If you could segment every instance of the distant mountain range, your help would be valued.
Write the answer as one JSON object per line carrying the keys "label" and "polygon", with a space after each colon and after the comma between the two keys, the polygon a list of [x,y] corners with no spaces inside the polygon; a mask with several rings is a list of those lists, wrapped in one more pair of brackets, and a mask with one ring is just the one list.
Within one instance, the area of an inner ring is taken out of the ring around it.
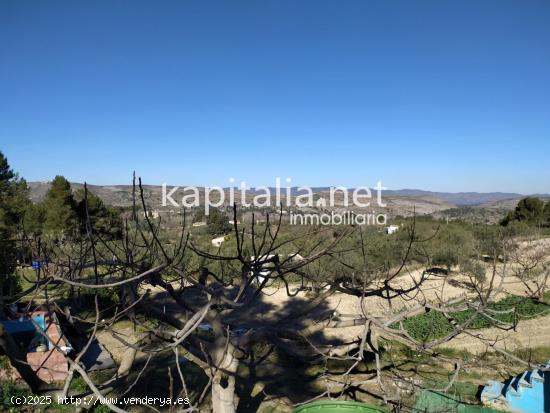
{"label": "distant mountain range", "polygon": [[[446,192],[436,192],[414,189],[403,189],[399,190],[388,190],[383,192],[388,195],[409,197],[412,196],[430,196],[441,199],[458,206],[472,206],[499,201],[515,199],[526,197],[524,195],[517,193],[489,192],[491,193],[468,192],[460,192],[456,193]],[[549,195],[545,195],[547,198]]]}
{"label": "distant mountain range", "polygon": [[[414,213],[421,215],[431,215],[439,217],[450,216],[474,216],[473,221],[487,221],[496,222],[510,210],[514,209],[520,199],[526,196],[521,194],[496,192],[489,193],[467,192],[452,193],[448,192],[437,192],[414,189],[403,189],[401,190],[386,190],[382,191],[383,201],[387,206],[383,209],[391,216],[409,216]],[[88,185],[89,190],[101,198],[107,205],[127,207],[132,205],[132,185]],[[169,210],[174,208],[169,205],[163,208],[160,204],[162,197],[162,187],[158,185],[144,185],[144,198],[151,209]],[[51,182],[29,182],[31,201],[38,202],[43,198],[51,186]],[[330,187],[316,187],[312,188],[317,199],[323,198],[328,200],[330,196]],[[291,198],[304,193],[294,186],[291,190]],[[247,198],[249,202],[257,191],[253,188],[247,191]],[[341,207],[342,195],[337,192],[335,197],[338,201],[336,207]],[[71,183],[72,189],[76,190],[84,186],[80,183]],[[380,210],[374,201],[368,211]],[[204,189],[199,187],[201,200],[204,199]],[[286,188],[281,188],[281,194],[283,199],[286,192]],[[536,194],[542,198],[550,198],[547,194]],[[227,202],[229,188],[225,188]],[[274,195],[276,188],[270,188]],[[371,196],[376,196],[374,189]],[[184,186],[179,186],[182,191]],[[349,191],[351,197],[352,188]]]}
{"label": "distant mountain range", "polygon": [[[399,189],[395,190],[384,190],[382,193],[383,196],[415,198],[424,197],[436,198],[457,206],[473,206],[501,201],[518,199],[527,196],[513,192],[441,192],[427,191],[420,189]],[[131,185],[88,185],[91,190],[97,191],[99,196],[108,194],[117,198],[116,192],[126,193],[131,189]],[[29,186],[31,191],[31,199],[38,201],[43,197],[50,186],[50,182],[29,182]],[[329,192],[330,186],[320,186],[311,188],[314,193],[323,192]],[[291,195],[294,196],[301,194],[297,187],[291,187]],[[74,189],[82,188],[83,184],[75,182],[71,184]],[[550,194],[535,194],[532,196],[537,196],[543,198],[550,198]],[[147,185],[148,189],[158,187],[160,190],[160,185]],[[275,194],[275,187],[268,188]],[[253,187],[249,192],[254,193]],[[281,191],[286,190],[282,187]],[[353,187],[348,190],[352,191]],[[117,204],[116,200],[112,200]]]}
{"label": "distant mountain range", "polygon": [[[528,195],[516,193],[492,192],[488,193],[472,192],[459,192],[455,193],[449,192],[436,192],[417,189],[402,189],[398,190],[383,190],[383,196],[402,197],[433,197],[457,206],[472,206],[506,200],[512,200],[522,198]],[[331,187],[312,187],[313,193],[322,192],[328,192]],[[294,196],[301,194],[296,186],[291,189],[291,194]],[[550,194],[534,194],[534,196],[545,198],[549,198]],[[269,188],[274,192],[276,188]]]}
{"label": "distant mountain range", "polygon": [[[487,193],[473,192],[438,192],[415,189],[402,189],[398,190],[383,190],[382,195],[386,197],[425,198],[423,197],[435,198],[455,206],[473,206],[494,203],[507,200],[516,200],[524,197],[528,195],[516,193],[492,192]],[[89,183],[88,187],[99,196],[103,198],[109,204],[117,205],[121,203],[125,204],[127,200],[127,195],[131,190],[131,185],[90,185]],[[50,182],[29,182],[30,196],[33,201],[40,201],[50,187]],[[314,193],[329,192],[330,187],[313,187],[311,188]],[[161,185],[145,185],[154,192],[160,192]],[[301,194],[297,187],[291,187],[291,196],[296,196]],[[73,189],[82,188],[84,184],[78,183],[71,183]],[[543,198],[550,198],[550,194],[535,194],[532,196],[537,196]],[[270,186],[271,193],[275,193],[276,189]],[[251,188],[250,193],[255,193],[254,188]],[[281,188],[281,192],[285,192],[285,188]],[[348,189],[351,192],[353,188]]]}

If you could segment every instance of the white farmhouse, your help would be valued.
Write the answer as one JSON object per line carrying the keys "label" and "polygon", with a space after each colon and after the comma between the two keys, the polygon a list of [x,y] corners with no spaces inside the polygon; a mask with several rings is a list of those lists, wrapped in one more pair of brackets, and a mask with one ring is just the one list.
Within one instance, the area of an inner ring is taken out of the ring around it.
{"label": "white farmhouse", "polygon": [[399,226],[397,225],[391,225],[389,226],[384,228],[385,233],[389,235],[394,233],[398,231],[399,230]]}
{"label": "white farmhouse", "polygon": [[149,218],[153,218],[155,219],[159,218],[160,215],[158,210],[148,210],[142,212],[144,218],[147,218],[147,214]]}
{"label": "white farmhouse", "polygon": [[221,245],[225,240],[225,236],[220,236],[222,237],[218,237],[211,240],[211,244],[216,247],[220,247]]}

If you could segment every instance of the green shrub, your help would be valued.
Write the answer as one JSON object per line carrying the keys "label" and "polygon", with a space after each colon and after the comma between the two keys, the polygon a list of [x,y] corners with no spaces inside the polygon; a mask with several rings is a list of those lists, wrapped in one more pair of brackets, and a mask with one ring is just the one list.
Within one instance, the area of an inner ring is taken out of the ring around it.
{"label": "green shrub", "polygon": [[18,397],[28,396],[32,395],[29,391],[24,389],[20,387],[12,380],[4,380],[0,382],[0,411],[5,412],[16,412],[21,411],[21,406],[16,405],[12,404],[11,400],[13,396]]}
{"label": "green shrub", "polygon": [[[462,324],[469,321],[468,328],[473,329],[487,328],[495,325],[496,321],[504,323],[512,323],[522,319],[530,318],[542,315],[550,310],[550,306],[534,299],[516,296],[509,296],[497,302],[488,306],[489,310],[500,311],[514,310],[507,312],[490,314],[492,319],[478,313],[474,310],[470,309],[449,314],[449,317],[457,324]],[[425,342],[444,337],[453,331],[454,327],[450,320],[446,318],[444,314],[433,310],[426,313],[408,319],[402,322],[405,329],[414,339]],[[399,328],[399,324],[394,324],[391,328]]]}

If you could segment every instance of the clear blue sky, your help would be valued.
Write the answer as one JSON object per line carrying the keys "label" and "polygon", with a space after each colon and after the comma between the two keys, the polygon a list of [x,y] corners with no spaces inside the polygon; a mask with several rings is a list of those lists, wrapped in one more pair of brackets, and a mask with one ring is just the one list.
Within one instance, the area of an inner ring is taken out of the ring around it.
{"label": "clear blue sky", "polygon": [[0,2],[0,147],[14,168],[28,180],[50,180],[59,173],[71,180],[102,184],[129,183],[133,169],[149,183],[228,185],[229,176],[256,185],[273,185],[276,176],[291,177],[296,185],[374,185],[378,179],[391,189],[408,188],[454,191],[483,191],[550,192],[550,1],[448,1],[442,0],[370,1],[271,0],[253,1],[4,1]]}

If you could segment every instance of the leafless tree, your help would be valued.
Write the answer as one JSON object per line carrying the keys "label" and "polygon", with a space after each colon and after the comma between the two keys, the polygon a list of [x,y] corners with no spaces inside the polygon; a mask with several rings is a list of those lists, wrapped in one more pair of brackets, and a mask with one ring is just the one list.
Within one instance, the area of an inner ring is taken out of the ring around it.
{"label": "leafless tree", "polygon": [[511,242],[508,246],[511,265],[511,271],[515,277],[521,281],[525,288],[526,294],[542,301],[547,288],[550,275],[550,257],[548,253],[548,246],[545,239],[541,239],[535,236],[530,236],[525,239],[515,242]]}
{"label": "leafless tree", "polygon": [[[443,355],[438,349],[460,334],[471,334],[470,325],[479,316],[494,321],[494,326],[505,331],[513,330],[517,325],[499,322],[490,306],[501,292],[508,271],[506,255],[491,262],[480,277],[479,262],[472,260],[472,266],[464,268],[468,293],[464,296],[451,296],[445,292],[446,280],[425,270],[414,276],[408,265],[411,253],[425,241],[417,233],[414,219],[408,230],[400,264],[389,269],[371,266],[365,246],[369,241],[361,228],[351,228],[315,238],[328,230],[312,228],[290,238],[281,236],[282,221],[270,222],[269,215],[259,231],[253,218],[249,228],[240,227],[234,205],[233,252],[212,251],[195,244],[187,229],[184,214],[178,241],[162,239],[161,221],[152,220],[147,213],[147,206],[140,183],[134,183],[134,207],[126,219],[122,240],[109,240],[94,232],[89,215],[82,242],[52,245],[32,244],[36,256],[49,258],[49,266],[41,269],[31,288],[12,297],[3,297],[6,304],[26,300],[29,309],[40,298],[41,304],[64,315],[68,323],[84,322],[91,325],[91,332],[82,351],[69,357],[69,374],[58,394],[67,395],[75,372],[82,376],[94,395],[127,394],[147,371],[150,359],[159,352],[173,351],[175,366],[169,370],[171,396],[190,397],[179,357],[182,348],[187,358],[202,368],[208,379],[200,394],[181,411],[204,411],[209,400],[213,413],[231,413],[236,411],[236,383],[241,365],[251,366],[267,359],[274,348],[299,358],[309,358],[324,366],[331,360],[347,361],[348,367],[343,374],[333,375],[326,367],[323,374],[327,388],[315,397],[339,397],[349,388],[363,386],[365,377],[355,378],[354,369],[370,354],[374,354],[376,369],[373,379],[384,402],[400,406],[402,383],[409,385],[404,378],[384,371],[381,359],[381,342],[394,342],[454,365],[454,372],[445,388],[449,388],[457,378],[461,367],[461,359]],[[108,332],[129,349],[113,378],[95,384],[79,362],[99,331]],[[427,312],[439,312],[455,327],[443,337],[427,341],[416,340],[405,328],[405,320]],[[35,392],[53,391],[48,385],[40,381],[26,363],[23,353],[4,330],[0,329],[0,346],[23,378]],[[62,287],[69,290],[70,302],[77,303],[80,292],[94,292],[94,316],[85,320],[54,295]],[[128,318],[141,331],[132,342],[116,332],[116,322]],[[316,273],[326,260],[339,262],[348,270],[321,280]],[[357,311],[345,314],[327,303],[335,296],[341,300],[355,300],[359,303]],[[292,304],[282,308],[266,304],[265,297],[277,289],[284,292]],[[100,308],[98,294],[103,291],[115,291],[119,297],[115,308]],[[352,249],[363,257],[359,266],[345,263],[345,254]],[[479,334],[475,338],[509,357],[518,358]],[[523,265],[516,258],[515,276],[529,272],[533,263]],[[147,355],[147,363],[137,371],[134,362],[138,351]],[[306,296],[296,290],[297,280],[303,285],[314,285],[316,289]],[[457,322],[452,315],[465,310],[474,311],[468,320]],[[546,274],[536,286],[539,295],[549,279],[546,266]],[[440,287],[428,293],[425,287],[435,279]],[[173,377],[176,372],[181,392],[174,394]],[[372,302],[385,304],[385,311],[374,311]],[[340,340],[327,340],[323,333],[340,335]],[[343,249],[343,241],[353,236],[354,244]],[[124,412],[122,406],[106,403],[113,411]],[[142,316],[156,319],[154,326],[147,324]],[[133,383],[127,383],[130,372],[135,373]],[[347,334],[352,326],[360,332]],[[189,257],[195,257],[195,264],[189,265]],[[303,239],[320,241],[301,243]]]}

